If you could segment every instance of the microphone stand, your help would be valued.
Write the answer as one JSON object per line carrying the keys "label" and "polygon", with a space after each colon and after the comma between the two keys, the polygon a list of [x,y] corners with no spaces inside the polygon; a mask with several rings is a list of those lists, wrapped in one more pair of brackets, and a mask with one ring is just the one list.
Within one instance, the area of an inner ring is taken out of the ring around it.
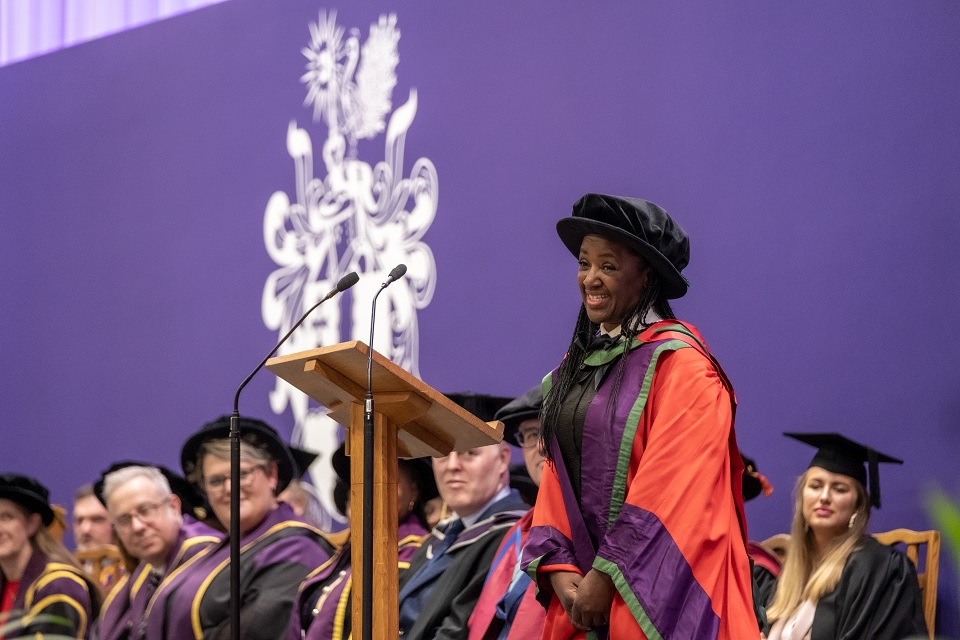
{"label": "microphone stand", "polygon": [[407,269],[406,265],[400,263],[390,273],[373,298],[371,310],[370,335],[368,349],[367,380],[364,404],[363,451],[363,496],[362,515],[363,519],[362,556],[363,560],[362,575],[362,640],[373,640],[372,630],[373,618],[373,537],[374,499],[373,492],[374,472],[373,468],[374,444],[374,401],[372,393],[372,367],[376,304],[379,294],[394,281],[404,275]]}
{"label": "microphone stand", "polygon": [[237,389],[234,400],[233,411],[230,417],[230,475],[231,481],[230,514],[230,626],[232,640],[240,640],[240,526],[239,521],[240,499],[239,487],[240,479],[240,429],[239,398],[243,389],[280,347],[317,307],[339,293],[351,287],[359,281],[357,272],[350,272],[339,280],[336,287],[304,313],[301,317],[259,364],[244,380]]}

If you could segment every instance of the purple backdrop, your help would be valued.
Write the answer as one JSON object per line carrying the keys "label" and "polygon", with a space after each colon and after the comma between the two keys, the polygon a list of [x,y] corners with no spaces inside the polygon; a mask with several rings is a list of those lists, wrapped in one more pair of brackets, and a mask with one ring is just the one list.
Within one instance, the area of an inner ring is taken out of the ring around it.
{"label": "purple backdrop", "polygon": [[[396,12],[400,36],[395,105],[415,86],[420,105],[406,141],[407,158],[431,158],[439,173],[439,208],[425,239],[437,257],[437,293],[420,316],[420,375],[437,389],[520,394],[557,363],[569,338],[578,303],[574,262],[557,239],[552,226],[586,190],[643,196],[662,204],[692,235],[689,295],[674,305],[680,316],[700,327],[738,389],[740,444],[772,481],[777,492],[747,506],[753,539],[788,529],[791,485],[813,452],[778,435],[785,430],[840,430],[907,460],[883,474],[884,508],[874,514],[871,530],[931,527],[921,500],[934,483],[958,496],[959,345],[949,332],[959,321],[960,180],[960,5],[953,2],[836,4],[744,2],[733,7],[704,2],[587,5],[528,2],[505,6],[353,0],[338,7],[311,0],[234,0],[193,13],[0,69],[0,332],[4,356],[0,469],[32,473],[47,483],[60,503],[113,459],[142,456],[176,467],[181,440],[205,421],[229,411],[236,386],[277,339],[260,318],[263,282],[276,267],[263,248],[263,210],[272,192],[294,192],[294,171],[284,140],[291,119],[323,137],[304,102],[304,48],[321,9],[337,9],[337,24],[365,32],[382,13]],[[247,388],[240,408],[291,433],[291,416],[272,417],[267,396],[275,380],[265,371]],[[946,555],[941,561],[940,629],[948,635],[960,634],[955,570]],[[380,140],[360,143],[361,154],[383,158]]]}

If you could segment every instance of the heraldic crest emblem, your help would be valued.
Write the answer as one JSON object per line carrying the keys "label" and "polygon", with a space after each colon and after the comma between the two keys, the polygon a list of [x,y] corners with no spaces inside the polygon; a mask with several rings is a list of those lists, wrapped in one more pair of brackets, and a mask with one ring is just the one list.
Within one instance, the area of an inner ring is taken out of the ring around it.
{"label": "heraldic crest emblem", "polygon": [[[262,296],[262,315],[265,326],[283,336],[307,308],[335,286],[341,276],[355,270],[361,277],[358,285],[319,308],[278,352],[284,354],[369,337],[369,305],[376,290],[397,263],[408,265],[407,276],[384,291],[380,299],[374,348],[419,377],[417,311],[429,305],[435,288],[436,268],[433,254],[422,239],[436,215],[438,199],[438,175],[431,160],[419,157],[406,172],[404,153],[405,139],[417,113],[417,91],[410,87],[403,104],[393,109],[400,35],[395,14],[381,15],[362,44],[359,29],[346,30],[336,23],[336,12],[320,12],[318,21],[309,25],[310,41],[302,51],[308,63],[300,79],[307,89],[304,106],[311,107],[315,128],[325,132],[320,154],[321,175],[315,175],[314,136],[292,120],[286,131],[286,147],[294,165],[296,194],[276,191],[266,205],[263,225],[265,249],[278,268],[267,277]],[[328,459],[338,445],[338,426],[306,396],[279,380],[270,395],[271,410],[280,415],[289,405],[295,420],[293,442],[320,453],[320,461]],[[311,476],[320,508],[310,514],[324,529],[340,518],[332,506],[330,464],[315,464]],[[383,158],[371,164],[359,154],[360,141],[373,141],[383,138]]]}

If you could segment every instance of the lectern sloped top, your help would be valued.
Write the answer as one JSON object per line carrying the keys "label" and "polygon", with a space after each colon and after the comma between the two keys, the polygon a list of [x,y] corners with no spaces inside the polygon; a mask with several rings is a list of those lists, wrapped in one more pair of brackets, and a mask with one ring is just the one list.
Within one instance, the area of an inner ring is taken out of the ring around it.
{"label": "lectern sloped top", "polygon": [[[452,451],[461,451],[502,441],[504,424],[497,422],[485,423],[419,379],[374,350],[373,354],[372,381],[375,411],[383,414],[398,431],[397,449],[399,457],[445,456]],[[361,341],[350,341],[327,347],[271,358],[265,366],[287,382],[327,408],[330,416],[341,425],[350,426],[350,403],[364,401],[366,389],[368,346]]]}

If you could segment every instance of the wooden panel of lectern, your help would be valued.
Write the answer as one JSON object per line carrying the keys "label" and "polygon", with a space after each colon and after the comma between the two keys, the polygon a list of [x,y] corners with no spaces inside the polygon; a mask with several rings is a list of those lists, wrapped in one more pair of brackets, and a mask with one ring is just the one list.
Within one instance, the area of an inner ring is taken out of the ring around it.
{"label": "wooden panel of lectern", "polygon": [[265,365],[275,374],[326,408],[331,418],[348,428],[346,450],[351,459],[351,514],[353,602],[352,607],[353,638],[361,638],[363,583],[362,531],[372,525],[374,538],[373,567],[373,638],[398,638],[397,458],[435,457],[499,442],[503,436],[503,425],[499,422],[485,423],[374,350],[371,376],[374,402],[373,484],[374,506],[373,523],[364,522],[361,507],[363,496],[363,452],[364,398],[366,393],[368,346],[359,340],[273,358]]}

